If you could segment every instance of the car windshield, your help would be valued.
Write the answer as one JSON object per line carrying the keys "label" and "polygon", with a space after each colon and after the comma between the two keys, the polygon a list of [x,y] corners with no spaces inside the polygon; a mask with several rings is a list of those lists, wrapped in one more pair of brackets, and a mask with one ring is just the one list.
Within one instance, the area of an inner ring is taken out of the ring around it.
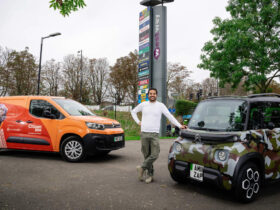
{"label": "car windshield", "polygon": [[53,99],[56,103],[66,111],[69,115],[76,116],[95,116],[95,114],[94,114],[83,105],[78,102],[75,101],[70,99]]}
{"label": "car windshield", "polygon": [[197,108],[196,108],[188,125],[189,128],[193,129],[213,131],[240,131],[244,130],[246,115],[247,107],[247,103],[242,100],[208,100],[198,104]]}

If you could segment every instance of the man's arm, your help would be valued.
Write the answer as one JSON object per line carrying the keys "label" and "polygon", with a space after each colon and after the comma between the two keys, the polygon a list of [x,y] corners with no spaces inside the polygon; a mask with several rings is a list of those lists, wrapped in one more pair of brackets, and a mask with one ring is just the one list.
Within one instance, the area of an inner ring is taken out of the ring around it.
{"label": "man's arm", "polygon": [[142,111],[142,105],[141,104],[143,103],[139,104],[131,111],[131,114],[135,122],[139,125],[141,125],[141,121],[139,119],[137,115],[138,112]]}
{"label": "man's arm", "polygon": [[181,125],[176,119],[169,111],[165,105],[163,103],[162,105],[162,113],[167,117],[170,122],[179,128],[184,129],[187,127],[185,125]]}

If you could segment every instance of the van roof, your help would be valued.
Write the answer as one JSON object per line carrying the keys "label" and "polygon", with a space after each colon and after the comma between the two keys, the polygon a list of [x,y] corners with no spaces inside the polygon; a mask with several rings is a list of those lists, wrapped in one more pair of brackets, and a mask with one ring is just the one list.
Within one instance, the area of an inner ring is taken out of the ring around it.
{"label": "van roof", "polygon": [[24,96],[6,96],[0,97],[0,99],[20,99],[29,98],[44,99],[51,99],[58,98],[65,99],[65,97],[55,96],[45,96],[31,95],[28,95]]}

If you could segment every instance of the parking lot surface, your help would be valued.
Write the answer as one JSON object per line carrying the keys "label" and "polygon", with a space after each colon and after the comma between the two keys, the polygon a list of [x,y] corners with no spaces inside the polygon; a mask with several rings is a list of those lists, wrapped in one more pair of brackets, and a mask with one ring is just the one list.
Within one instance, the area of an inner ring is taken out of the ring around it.
{"label": "parking lot surface", "polygon": [[160,210],[165,209],[260,209],[279,209],[280,183],[269,184],[264,189],[260,198],[254,202],[249,204],[243,204],[236,202],[231,193],[221,190],[211,185],[191,183],[185,184],[178,184],[171,179],[167,167],[167,159],[169,148],[172,143],[172,139],[160,140],[161,150],[160,157],[154,164],[155,172],[154,183],[148,184],[138,181],[135,167],[143,161],[140,149],[140,141],[127,141],[125,148],[116,151],[112,151],[108,156],[101,158],[91,157],[81,163],[70,163],[62,160],[59,154],[16,151],[0,151],[0,209],[76,209],[146,209]]}

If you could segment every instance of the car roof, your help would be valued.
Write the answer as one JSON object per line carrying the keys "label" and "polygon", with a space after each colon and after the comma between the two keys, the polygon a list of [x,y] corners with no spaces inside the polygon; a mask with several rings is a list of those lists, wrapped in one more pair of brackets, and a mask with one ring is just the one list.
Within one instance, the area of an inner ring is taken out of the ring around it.
{"label": "car roof", "polygon": [[250,102],[258,102],[262,101],[262,102],[266,101],[273,102],[280,102],[280,94],[270,93],[264,93],[260,94],[253,94],[246,96],[226,96],[214,97],[210,97],[204,100],[210,100],[244,100]]}

